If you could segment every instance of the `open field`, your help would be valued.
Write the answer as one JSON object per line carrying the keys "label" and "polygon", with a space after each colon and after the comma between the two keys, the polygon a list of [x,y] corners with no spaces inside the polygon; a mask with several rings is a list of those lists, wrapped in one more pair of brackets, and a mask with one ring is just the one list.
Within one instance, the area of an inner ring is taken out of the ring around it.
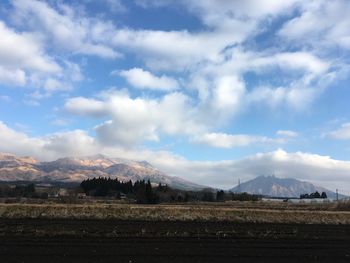
{"label": "open field", "polygon": [[39,204],[0,204],[0,218],[41,218],[48,219],[52,218],[71,219],[99,219],[132,220],[167,221],[220,221],[262,223],[276,223],[317,224],[350,224],[350,211],[336,211],[330,207],[322,209],[322,206],[313,205],[303,206],[298,205],[270,204],[269,206],[248,202],[247,204],[229,203],[224,203],[220,205],[213,204],[181,205],[146,205],[126,204],[110,203],[60,204],[53,204],[49,203]]}
{"label": "open field", "polygon": [[105,262],[193,262],[278,262],[350,262],[350,225],[279,224],[250,223],[183,221],[141,221],[58,219],[0,219],[0,257],[3,262]]}
{"label": "open field", "polygon": [[111,201],[90,200],[79,204],[41,203],[0,204],[0,254],[1,262],[19,262],[23,263],[52,262],[168,262],[273,262],[350,262],[350,211],[334,211],[338,208],[334,204],[320,205],[316,204],[304,206],[281,203],[232,202],[215,204],[211,203],[166,205],[145,205],[127,204]]}

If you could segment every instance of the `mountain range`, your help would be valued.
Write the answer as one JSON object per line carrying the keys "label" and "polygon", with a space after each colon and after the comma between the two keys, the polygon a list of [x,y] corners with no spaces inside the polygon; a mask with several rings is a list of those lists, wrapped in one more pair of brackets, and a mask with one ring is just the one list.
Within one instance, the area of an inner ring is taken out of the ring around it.
{"label": "mountain range", "polygon": [[178,177],[169,176],[155,168],[149,163],[145,161],[134,161],[117,158],[109,158],[103,155],[98,155],[81,158],[63,158],[48,162],[41,162],[31,157],[20,157],[10,154],[0,153],[0,181],[31,181],[51,183],[55,182],[78,183],[86,179],[96,177],[104,177],[117,178],[123,181],[149,180],[153,183],[159,183],[166,184],[173,188],[185,190],[200,190],[206,187],[191,182]]}
{"label": "mountain range", "polygon": [[[298,197],[302,194],[309,194],[317,191],[320,193],[325,191],[329,198],[336,198],[336,193],[322,187],[316,186],[314,184],[290,178],[280,178],[273,176],[260,176],[239,185],[229,190],[235,192],[246,192],[252,194],[257,194],[266,196],[279,197]],[[339,195],[339,198],[344,197],[344,196]]]}
{"label": "mountain range", "polygon": [[[208,187],[196,184],[178,177],[169,176],[155,168],[149,163],[145,161],[136,161],[117,158],[110,158],[101,154],[79,158],[61,158],[54,161],[46,162],[41,162],[31,157],[20,157],[12,154],[0,153],[0,181],[30,181],[48,183],[79,183],[86,179],[96,177],[104,177],[117,178],[123,181],[149,180],[153,183],[157,184],[159,183],[166,184],[173,188],[184,190],[201,190]],[[247,193],[278,197],[298,197],[302,194],[316,192],[326,192],[328,197],[332,198],[336,198],[336,193],[322,187],[316,186],[309,182],[305,182],[290,178],[284,179],[273,176],[259,176],[252,180],[243,183],[229,190],[233,192],[247,192]]]}

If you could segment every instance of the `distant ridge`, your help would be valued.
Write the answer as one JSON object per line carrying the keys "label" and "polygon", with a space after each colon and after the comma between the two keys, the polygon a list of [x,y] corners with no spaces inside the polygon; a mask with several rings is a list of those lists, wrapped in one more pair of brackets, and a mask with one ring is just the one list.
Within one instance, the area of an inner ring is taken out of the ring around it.
{"label": "distant ridge", "polygon": [[[229,190],[235,192],[245,192],[253,194],[257,194],[266,196],[279,197],[298,197],[302,194],[315,192],[316,191],[320,192],[325,192],[329,198],[336,198],[336,193],[322,187],[313,185],[312,183],[301,181],[291,178],[280,178],[273,176],[259,176],[254,179],[243,183]],[[339,199],[345,196],[339,195]]]}
{"label": "distant ridge", "polygon": [[62,158],[49,162],[40,162],[31,157],[20,157],[10,154],[4,153],[0,153],[0,181],[26,181],[49,182],[79,183],[83,180],[95,177],[106,177],[117,178],[124,181],[149,180],[153,183],[159,183],[166,184],[173,188],[188,190],[200,190],[206,187],[191,182],[178,177],[169,176],[155,168],[149,163],[145,161],[136,161],[117,158],[110,158],[100,154],[79,158]]}

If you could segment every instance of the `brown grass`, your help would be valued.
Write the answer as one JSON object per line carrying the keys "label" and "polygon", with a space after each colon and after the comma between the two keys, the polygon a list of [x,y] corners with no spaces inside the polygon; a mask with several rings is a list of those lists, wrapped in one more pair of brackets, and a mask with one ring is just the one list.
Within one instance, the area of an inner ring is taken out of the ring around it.
{"label": "brown grass", "polygon": [[341,211],[350,211],[350,201],[339,201],[336,205],[336,210]]}
{"label": "brown grass", "polygon": [[199,204],[193,205],[146,205],[124,204],[101,204],[91,203],[89,204],[0,204],[0,218],[59,218],[100,219],[137,220],[147,220],[154,221],[158,220],[185,221],[223,221],[242,222],[277,223],[319,224],[350,224],[350,212],[344,211],[337,211],[310,209],[312,210],[300,209],[288,209],[285,207],[282,209],[262,207],[257,208],[255,204],[246,203],[246,207],[237,207],[227,204],[216,205],[210,204],[205,205]]}

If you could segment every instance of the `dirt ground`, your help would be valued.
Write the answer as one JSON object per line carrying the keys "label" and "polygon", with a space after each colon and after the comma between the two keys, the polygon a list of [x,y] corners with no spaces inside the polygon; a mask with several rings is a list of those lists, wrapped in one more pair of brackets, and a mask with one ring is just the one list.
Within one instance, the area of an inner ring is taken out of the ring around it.
{"label": "dirt ground", "polygon": [[51,219],[0,219],[0,262],[114,262],[350,262],[350,225],[314,224],[280,224],[219,222],[201,221],[151,221],[105,220]]}

